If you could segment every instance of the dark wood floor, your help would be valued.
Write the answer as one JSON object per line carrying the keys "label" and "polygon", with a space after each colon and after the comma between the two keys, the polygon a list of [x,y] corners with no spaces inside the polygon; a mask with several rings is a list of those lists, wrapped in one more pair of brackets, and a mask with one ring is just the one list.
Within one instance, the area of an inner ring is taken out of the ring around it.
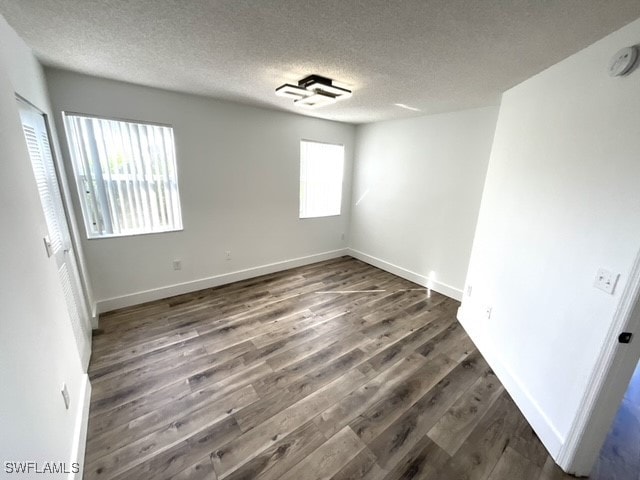
{"label": "dark wood floor", "polygon": [[346,257],[102,315],[101,330],[95,335],[90,372],[93,387],[85,465],[85,479],[320,479],[512,479],[551,480],[566,478],[553,462],[488,365],[455,319],[458,302],[353,259]]}

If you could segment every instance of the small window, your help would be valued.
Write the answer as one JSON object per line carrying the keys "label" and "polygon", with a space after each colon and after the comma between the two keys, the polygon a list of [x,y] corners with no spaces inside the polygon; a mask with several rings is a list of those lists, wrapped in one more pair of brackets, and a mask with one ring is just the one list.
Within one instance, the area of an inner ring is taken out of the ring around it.
{"label": "small window", "polygon": [[341,211],[342,188],[344,161],[344,146],[303,140],[301,144],[300,163],[300,207],[299,214],[300,218],[322,217],[340,215]]}
{"label": "small window", "polygon": [[173,129],[169,126],[115,120],[65,113],[64,120],[68,142],[88,237],[93,238],[133,235],[181,230],[182,224],[173,133]]}

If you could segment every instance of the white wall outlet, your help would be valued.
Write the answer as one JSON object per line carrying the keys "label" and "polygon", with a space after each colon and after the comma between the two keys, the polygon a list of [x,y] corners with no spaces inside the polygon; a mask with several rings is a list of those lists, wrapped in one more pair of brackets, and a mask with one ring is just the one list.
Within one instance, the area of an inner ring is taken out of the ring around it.
{"label": "white wall outlet", "polygon": [[485,317],[487,320],[491,318],[492,311],[492,307],[490,306],[486,306],[485,309]]}
{"label": "white wall outlet", "polygon": [[173,270],[175,270],[177,271],[182,269],[182,263],[180,259],[177,259],[173,261]]}
{"label": "white wall outlet", "polygon": [[467,296],[470,297],[472,294],[472,285],[468,285],[466,291]]}
{"label": "white wall outlet", "polygon": [[345,233],[343,233],[345,232],[341,233],[341,240],[344,241],[345,239]]}
{"label": "white wall outlet", "polygon": [[596,278],[594,284],[595,287],[609,294],[613,295],[615,290],[616,285],[620,275],[619,274],[615,274],[603,268],[600,268],[597,273]]}
{"label": "white wall outlet", "polygon": [[70,407],[70,397],[66,383],[62,385],[61,392],[65,404],[65,408],[68,410]]}
{"label": "white wall outlet", "polygon": [[225,251],[225,257],[227,261],[231,260],[231,251]]}

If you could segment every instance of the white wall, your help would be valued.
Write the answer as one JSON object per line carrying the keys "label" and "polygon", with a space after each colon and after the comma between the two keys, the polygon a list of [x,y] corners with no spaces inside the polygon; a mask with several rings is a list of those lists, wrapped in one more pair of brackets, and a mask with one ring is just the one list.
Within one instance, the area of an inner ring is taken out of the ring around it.
{"label": "white wall", "polygon": [[[640,71],[625,78],[610,78],[607,74],[608,61],[619,48],[640,43],[640,19],[505,93],[502,100],[466,285],[473,285],[471,297],[465,297],[459,318],[553,455],[557,456],[576,416],[582,398],[640,244]],[[621,274],[616,294],[612,296],[592,287],[599,266]],[[486,307],[493,308],[488,320]]]}
{"label": "white wall", "polygon": [[[90,387],[82,368],[54,259],[47,258],[42,240],[47,230],[22,130],[15,96],[16,92],[45,112],[50,112],[42,69],[28,48],[0,15],[0,159],[0,225],[0,263],[2,270],[0,281],[0,374],[2,394],[0,398],[0,471],[5,472],[5,461],[50,461],[70,463],[83,455],[84,428],[88,409],[84,409]],[[71,408],[66,411],[60,391],[63,382],[67,384],[71,397]],[[67,475],[54,475],[55,479]]]}
{"label": "white wall", "polygon": [[351,247],[355,256],[453,297],[461,298],[497,116],[497,106],[479,109],[364,125],[357,128],[357,146],[354,178],[351,234]]}
{"label": "white wall", "polygon": [[[159,90],[56,70],[47,70],[47,77],[58,126],[62,133],[61,112],[68,111],[172,124],[175,136],[184,231],[119,238],[82,240],[95,293],[102,311],[155,298],[159,298],[294,265],[290,260],[305,257],[301,262],[319,260],[344,253],[349,218],[351,174],[355,128],[349,125],[225,102],[207,98]],[[342,216],[299,220],[298,215],[299,181],[299,143],[302,138],[344,144],[346,155]],[[182,271],[174,271],[171,264],[174,259],[182,259]],[[224,254],[229,249],[233,258],[227,262]],[[285,262],[274,266],[256,268],[278,262]]]}

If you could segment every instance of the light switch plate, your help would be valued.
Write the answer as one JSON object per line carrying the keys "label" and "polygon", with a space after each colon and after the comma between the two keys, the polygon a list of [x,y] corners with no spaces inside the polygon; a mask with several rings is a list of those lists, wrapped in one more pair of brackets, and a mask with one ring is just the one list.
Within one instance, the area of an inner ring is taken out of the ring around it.
{"label": "light switch plate", "polygon": [[49,258],[53,255],[53,246],[50,239],[49,235],[46,236],[42,238],[45,246],[46,253]]}
{"label": "light switch plate", "polygon": [[487,305],[485,308],[485,316],[487,320],[491,319],[492,311],[492,306]]}
{"label": "light switch plate", "polygon": [[615,290],[616,285],[619,278],[619,274],[615,274],[603,268],[600,268],[597,273],[596,278],[594,284],[595,287],[609,294],[613,295]]}
{"label": "light switch plate", "polygon": [[65,408],[68,410],[70,406],[70,397],[67,386],[66,384],[63,384],[61,390],[62,396],[65,404]]}

